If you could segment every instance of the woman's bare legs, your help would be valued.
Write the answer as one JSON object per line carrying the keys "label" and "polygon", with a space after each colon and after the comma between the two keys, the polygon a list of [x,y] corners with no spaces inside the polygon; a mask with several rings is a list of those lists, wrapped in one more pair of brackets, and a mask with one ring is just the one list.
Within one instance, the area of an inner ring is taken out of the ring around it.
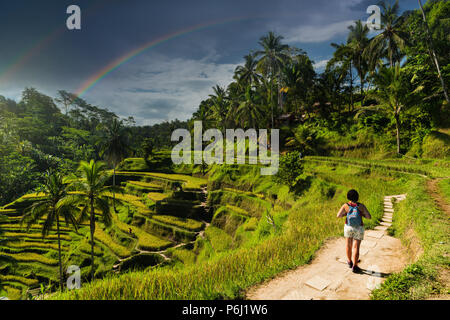
{"label": "woman's bare legs", "polygon": [[346,251],[348,262],[351,262],[352,260],[352,252],[353,238],[346,238],[347,242],[346,243]]}
{"label": "woman's bare legs", "polygon": [[354,239],[353,248],[353,266],[357,266],[359,259],[359,255],[361,240]]}

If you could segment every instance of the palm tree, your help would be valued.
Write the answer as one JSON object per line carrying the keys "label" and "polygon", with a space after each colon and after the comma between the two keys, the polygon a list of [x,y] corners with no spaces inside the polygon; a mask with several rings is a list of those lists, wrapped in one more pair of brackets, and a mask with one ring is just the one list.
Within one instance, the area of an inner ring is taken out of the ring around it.
{"label": "palm tree", "polygon": [[348,27],[350,31],[347,43],[349,48],[350,48],[353,60],[353,64],[357,71],[360,79],[360,90],[363,103],[364,97],[364,84],[365,78],[368,70],[368,64],[365,58],[364,53],[367,49],[369,44],[368,34],[370,29],[366,25],[362,24],[361,20],[359,20],[354,23],[356,24]]}
{"label": "palm tree", "polygon": [[253,88],[249,85],[247,88],[241,103],[237,109],[236,112],[237,119],[245,126],[243,127],[249,127],[253,129],[257,129],[256,127],[258,120],[263,117],[263,111],[260,105],[258,104],[257,99],[256,92],[251,89]]}
{"label": "palm tree", "polygon": [[[258,67],[262,70],[264,75],[268,78],[270,85],[270,103],[271,107],[272,127],[274,127],[273,102],[272,99],[273,94],[272,85],[273,81],[277,78],[279,78],[281,68],[285,61],[286,61],[290,58],[289,51],[289,46],[282,43],[283,36],[278,36],[273,32],[269,32],[268,34],[260,38],[259,44],[263,49],[258,51],[254,54],[261,57],[258,63]],[[278,81],[278,86],[280,86],[280,81]],[[278,93],[280,90],[278,87]],[[280,102],[280,98],[278,102]]]}
{"label": "palm tree", "polygon": [[228,100],[225,89],[217,85],[213,89],[215,94],[210,95],[211,101],[210,118],[214,119],[221,128],[225,133],[226,124],[228,119],[227,114],[228,116]]}
{"label": "palm tree", "polygon": [[301,104],[305,105],[309,102],[307,100],[308,92],[314,84],[314,80],[316,76],[311,60],[307,56],[306,54],[300,54],[294,57],[293,57],[291,62],[286,64],[282,67],[281,74],[282,83],[284,91],[287,93],[287,101],[291,103],[294,109],[290,111],[298,112],[300,108]]}
{"label": "palm tree", "polygon": [[47,236],[56,221],[56,230],[58,238],[58,256],[60,279],[60,290],[63,291],[63,276],[61,250],[60,227],[60,218],[64,218],[67,225],[72,224],[77,231],[77,224],[74,213],[80,211],[72,200],[71,202],[67,192],[67,184],[60,173],[49,173],[46,175],[43,186],[44,197],[36,201],[29,207],[25,211],[22,221],[27,224],[27,230],[35,223],[40,221],[43,217],[45,221],[42,227],[42,233],[43,237]]}
{"label": "palm tree", "polygon": [[336,49],[334,53],[332,58],[329,62],[327,68],[334,66],[339,66],[338,71],[341,71],[341,78],[344,79],[348,77],[350,85],[349,91],[350,95],[350,110],[353,111],[354,107],[354,102],[353,89],[354,85],[353,68],[353,50],[348,45],[344,44],[338,44],[332,43],[331,45]]}
{"label": "palm tree", "polygon": [[[113,120],[107,124],[103,124],[98,127],[101,131],[101,135],[99,140],[100,150],[100,156],[104,157],[113,167],[113,187],[115,187],[116,169],[117,165],[128,155],[129,148],[128,139],[129,133],[127,129],[123,124],[123,121],[118,120],[117,118],[113,118]],[[115,204],[115,194],[113,190],[113,201],[114,211],[117,212]]]}
{"label": "palm tree", "polygon": [[366,54],[370,57],[372,67],[374,67],[376,61],[377,61],[382,57],[387,57],[391,68],[393,68],[395,63],[400,63],[402,56],[401,50],[406,46],[407,34],[401,30],[401,25],[403,21],[403,17],[399,15],[399,1],[396,0],[394,4],[383,1],[378,4],[382,7],[381,18],[383,32],[373,38],[370,42],[369,48]]}
{"label": "palm tree", "polygon": [[81,161],[78,170],[81,175],[81,179],[76,179],[70,186],[77,192],[71,196],[76,200],[77,203],[83,205],[79,219],[79,222],[89,219],[90,223],[91,257],[91,261],[92,265],[91,270],[91,279],[94,280],[94,236],[96,224],[95,223],[95,210],[100,211],[103,222],[108,227],[111,223],[111,215],[108,201],[110,193],[115,188],[110,186],[105,185],[110,178],[105,169],[105,164],[102,162],[96,162],[92,159],[89,163],[85,161]]}
{"label": "palm tree", "polygon": [[413,103],[416,90],[412,90],[410,83],[405,77],[403,70],[402,70],[398,64],[393,68],[380,67],[379,72],[374,75],[374,83],[378,89],[372,96],[379,104],[379,106],[371,107],[367,107],[361,110],[357,115],[357,116],[365,111],[382,109],[388,112],[394,117],[396,126],[396,133],[397,153],[400,154],[400,127],[401,123],[400,118],[401,111],[407,108]]}
{"label": "palm tree", "polygon": [[251,85],[259,83],[261,76],[257,70],[258,65],[258,61],[256,58],[256,54],[252,53],[244,57],[245,61],[244,66],[238,66],[235,70],[235,76],[237,80],[245,85]]}
{"label": "palm tree", "polygon": [[422,14],[424,25],[426,30],[428,46],[429,48],[430,55],[433,61],[437,71],[441,84],[443,90],[444,96],[447,102],[450,102],[445,81],[443,78],[440,67],[439,61],[437,57],[433,42],[433,41],[430,30],[428,24],[425,12],[422,4],[420,0],[418,0],[419,4]]}

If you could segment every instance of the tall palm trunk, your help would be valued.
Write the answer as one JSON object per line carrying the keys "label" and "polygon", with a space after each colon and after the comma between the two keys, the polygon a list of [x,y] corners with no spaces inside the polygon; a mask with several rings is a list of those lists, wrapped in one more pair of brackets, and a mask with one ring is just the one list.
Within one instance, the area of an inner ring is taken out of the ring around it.
{"label": "tall palm trunk", "polygon": [[359,69],[360,85],[361,103],[361,107],[363,106],[364,98],[364,78],[362,68],[362,58],[360,54],[359,59]]}
{"label": "tall palm trunk", "polygon": [[[59,276],[60,284],[60,290],[62,293],[63,289],[63,276],[62,265],[61,248],[60,229],[59,217],[56,217],[57,228],[58,246],[58,256],[59,266],[59,270],[60,278]],[[55,211],[53,208],[53,216],[55,216]]]}
{"label": "tall palm trunk", "polygon": [[92,197],[90,200],[91,213],[90,216],[90,224],[91,252],[91,279],[93,282],[94,278],[94,243],[95,223],[95,217],[94,202]]}
{"label": "tall palm trunk", "polygon": [[349,68],[350,76],[350,95],[351,103],[350,101],[351,109],[350,111],[352,112],[354,108],[353,90],[353,74],[352,67],[352,63],[350,60],[350,70]]}
{"label": "tall palm trunk", "polygon": [[269,95],[270,102],[269,102],[271,106],[271,114],[272,130],[274,127],[274,118],[273,101],[273,88],[272,90],[273,84],[272,82],[273,78],[273,73],[272,66],[270,66],[270,97]]}
{"label": "tall palm trunk", "polygon": [[117,213],[115,197],[115,186],[116,170],[116,165],[114,162],[113,167],[114,165],[113,170],[113,191],[112,189],[113,195],[113,206],[115,213]]}
{"label": "tall palm trunk", "polygon": [[397,153],[400,154],[400,134],[399,129],[400,131],[400,125],[399,114],[396,113],[395,115],[396,127],[396,133],[397,149]]}
{"label": "tall palm trunk", "polygon": [[432,39],[428,25],[425,12],[423,8],[422,4],[420,0],[418,0],[420,8],[421,8],[423,18],[425,26],[427,33],[427,39],[428,37],[430,55],[434,63],[437,70],[438,74],[444,94],[445,98],[447,102],[450,102],[448,94],[446,85],[441,73],[439,62],[437,58]]}
{"label": "tall palm trunk", "polygon": [[389,53],[390,67],[393,68],[393,54],[392,49],[389,49]]}

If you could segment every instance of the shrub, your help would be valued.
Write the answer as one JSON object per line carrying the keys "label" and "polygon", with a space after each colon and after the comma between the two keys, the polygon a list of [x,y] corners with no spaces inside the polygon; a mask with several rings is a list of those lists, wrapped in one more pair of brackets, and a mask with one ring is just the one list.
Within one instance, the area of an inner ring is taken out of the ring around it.
{"label": "shrub", "polygon": [[425,137],[423,141],[422,148],[423,152],[422,156],[425,158],[450,158],[450,135],[444,132],[437,131],[433,131]]}
{"label": "shrub", "polygon": [[275,177],[275,181],[285,185],[289,186],[291,192],[292,191],[297,190],[302,181],[303,166],[300,153],[298,151],[294,151],[280,157],[279,169]]}

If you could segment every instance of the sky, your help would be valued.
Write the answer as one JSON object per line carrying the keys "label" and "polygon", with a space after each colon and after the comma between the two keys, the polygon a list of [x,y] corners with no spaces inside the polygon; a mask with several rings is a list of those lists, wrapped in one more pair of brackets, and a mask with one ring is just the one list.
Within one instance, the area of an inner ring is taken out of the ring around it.
{"label": "sky", "polygon": [[[207,98],[216,84],[225,86],[230,83],[236,66],[243,63],[243,57],[251,51],[259,49],[258,40],[270,30],[284,37],[284,42],[305,50],[314,63],[317,72],[323,71],[327,61],[332,57],[333,49],[329,44],[345,42],[349,25],[356,20],[366,21],[369,16],[366,12],[368,6],[377,4],[378,0],[168,0],[161,1],[147,0],[87,0],[79,1],[53,0],[35,1],[35,0],[0,1],[0,95],[19,101],[24,88],[32,87],[55,98],[58,90],[64,90],[78,94],[89,103],[108,109],[123,117],[133,116],[139,125],[148,125],[176,119],[188,120],[201,101]],[[73,3],[81,8],[81,30],[67,30],[66,21],[70,15],[65,12]],[[401,10],[417,9],[417,0],[400,0]]]}

